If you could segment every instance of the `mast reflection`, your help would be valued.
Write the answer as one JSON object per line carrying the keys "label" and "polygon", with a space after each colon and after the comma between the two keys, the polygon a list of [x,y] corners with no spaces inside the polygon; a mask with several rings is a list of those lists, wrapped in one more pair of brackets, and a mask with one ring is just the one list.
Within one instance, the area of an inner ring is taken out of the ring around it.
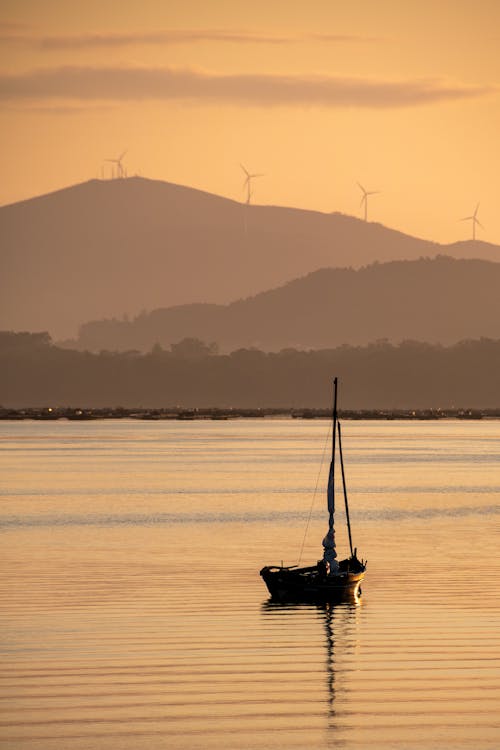
{"label": "mast reflection", "polygon": [[[340,672],[336,663],[336,652],[337,658],[350,654],[356,649],[357,641],[353,628],[357,623],[362,603],[361,593],[357,591],[340,602],[306,603],[280,602],[270,599],[263,603],[262,610],[263,615],[284,616],[293,619],[294,613],[308,611],[316,614],[323,624],[325,636],[325,670],[327,701],[328,709],[327,713],[329,729],[335,729],[335,700]],[[343,680],[342,688],[345,688],[345,670],[342,670]]]}

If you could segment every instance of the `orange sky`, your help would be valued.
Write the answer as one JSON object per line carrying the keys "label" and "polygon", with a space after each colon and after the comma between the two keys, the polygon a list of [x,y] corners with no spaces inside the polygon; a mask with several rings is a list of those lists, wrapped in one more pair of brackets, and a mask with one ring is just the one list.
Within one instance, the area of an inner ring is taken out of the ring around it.
{"label": "orange sky", "polygon": [[0,204],[9,203],[102,175],[104,160],[128,150],[123,162],[129,173],[188,185],[244,201],[240,163],[266,176],[254,182],[254,202],[292,206],[361,215],[359,181],[369,190],[381,191],[370,199],[369,217],[399,230],[445,243],[470,237],[470,225],[458,219],[471,214],[480,202],[478,238],[500,244],[499,182],[500,80],[500,2],[496,0],[360,0],[354,4],[330,0],[251,0],[143,0],[71,2],[60,0],[4,0],[0,5],[0,135],[2,170]]}

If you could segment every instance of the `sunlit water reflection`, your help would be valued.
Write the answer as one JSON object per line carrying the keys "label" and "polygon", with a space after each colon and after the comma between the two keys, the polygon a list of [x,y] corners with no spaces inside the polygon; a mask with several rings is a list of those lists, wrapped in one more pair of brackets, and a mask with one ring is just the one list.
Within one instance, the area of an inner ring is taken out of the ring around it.
{"label": "sunlit water reflection", "polygon": [[[0,731],[3,748],[126,750],[139,747],[196,750],[203,748],[499,748],[500,652],[498,535],[500,515],[500,422],[344,422],[343,440],[355,543],[369,563],[361,600],[332,607],[308,605],[280,606],[270,603],[258,572],[263,564],[297,563],[311,507],[312,514],[301,563],[315,562],[326,527],[324,490],[328,463],[318,472],[329,440],[327,421],[246,420],[221,422],[114,422],[0,423],[2,580],[0,584],[2,656]],[[347,549],[343,528],[337,535],[340,547]]]}

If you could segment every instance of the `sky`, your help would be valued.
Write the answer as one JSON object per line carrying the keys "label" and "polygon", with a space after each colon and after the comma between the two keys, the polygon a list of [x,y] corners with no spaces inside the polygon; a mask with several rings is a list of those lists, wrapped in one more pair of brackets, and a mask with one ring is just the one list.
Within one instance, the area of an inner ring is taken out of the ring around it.
{"label": "sky", "polygon": [[245,201],[243,165],[250,172],[264,175],[252,181],[252,202],[363,216],[361,187],[377,193],[368,198],[368,219],[416,236],[445,243],[471,238],[472,222],[460,220],[473,214],[479,203],[477,238],[500,244],[499,132],[500,128],[500,0],[359,0],[355,4],[330,0],[122,0],[118,3],[107,0],[0,0],[0,153],[2,168],[0,206],[95,178],[111,178],[113,163],[105,161],[122,155],[127,174],[174,182]]}

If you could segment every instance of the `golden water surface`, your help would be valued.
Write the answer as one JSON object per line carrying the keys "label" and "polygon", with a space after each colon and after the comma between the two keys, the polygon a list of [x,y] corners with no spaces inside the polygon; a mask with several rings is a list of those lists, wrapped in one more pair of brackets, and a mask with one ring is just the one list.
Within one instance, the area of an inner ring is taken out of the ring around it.
{"label": "golden water surface", "polygon": [[[344,422],[343,439],[354,542],[369,565],[360,601],[336,606],[281,606],[271,603],[257,571],[265,564],[297,564],[306,532],[301,564],[314,563],[321,554],[321,540],[327,528],[325,491],[329,446],[327,421],[263,420],[176,422],[0,422],[1,522],[2,527],[0,736],[2,750],[100,750],[233,748],[259,750],[279,748],[500,748],[500,604],[499,561],[500,421]],[[337,513],[339,548],[347,552],[342,511]]]}

